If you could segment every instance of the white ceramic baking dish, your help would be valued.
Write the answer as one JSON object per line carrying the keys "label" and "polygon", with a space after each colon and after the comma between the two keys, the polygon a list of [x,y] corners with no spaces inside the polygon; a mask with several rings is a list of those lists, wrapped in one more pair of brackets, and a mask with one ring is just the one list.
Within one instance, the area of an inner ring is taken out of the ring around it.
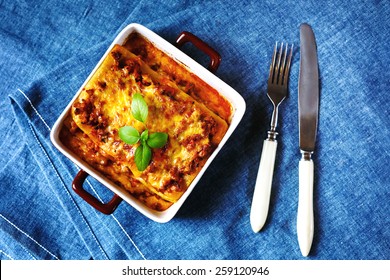
{"label": "white ceramic baking dish", "polygon": [[[167,222],[173,218],[202,176],[212,161],[224,145],[235,129],[243,117],[246,107],[244,99],[232,88],[212,73],[218,68],[220,60],[219,54],[207,44],[194,35],[188,32],[182,32],[178,37],[174,46],[155,33],[141,25],[134,23],[124,28],[115,39],[104,55],[55,123],[52,129],[50,137],[52,142],[57,149],[82,169],[76,176],[72,186],[75,192],[79,194],[86,201],[102,213],[109,214],[113,213],[118,205],[123,200],[131,205],[140,212],[154,221],[162,223]],[[150,41],[158,48],[188,68],[193,73],[210,85],[226,98],[233,105],[233,112],[230,125],[227,132],[218,146],[189,187],[179,200],[166,210],[161,212],[153,210],[147,207],[122,188],[116,185],[99,172],[82,160],[65,146],[59,138],[59,134],[66,116],[69,114],[71,106],[80,93],[82,89],[98,68],[115,44],[123,45],[128,37],[133,32],[140,34]],[[83,182],[89,174],[112,191],[114,195],[111,201],[107,203],[103,203],[83,188]],[[194,60],[178,48],[186,42],[190,42],[210,57],[209,70]]]}

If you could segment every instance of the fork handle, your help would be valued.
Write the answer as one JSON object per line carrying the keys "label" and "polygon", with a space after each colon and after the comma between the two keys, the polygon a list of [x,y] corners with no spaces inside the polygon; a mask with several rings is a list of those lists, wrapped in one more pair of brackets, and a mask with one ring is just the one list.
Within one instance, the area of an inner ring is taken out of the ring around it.
{"label": "fork handle", "polygon": [[259,232],[265,223],[268,213],[272,181],[275,161],[275,157],[277,148],[277,141],[275,140],[266,139],[263,143],[263,146],[260,163],[256,180],[252,202],[250,216],[250,221],[253,232]]}
{"label": "fork handle", "polygon": [[297,234],[299,246],[301,251],[302,255],[306,257],[309,253],[311,248],[313,238],[314,230],[313,200],[313,188],[314,166],[312,159],[306,159],[302,158],[299,163],[299,196],[297,218]]}

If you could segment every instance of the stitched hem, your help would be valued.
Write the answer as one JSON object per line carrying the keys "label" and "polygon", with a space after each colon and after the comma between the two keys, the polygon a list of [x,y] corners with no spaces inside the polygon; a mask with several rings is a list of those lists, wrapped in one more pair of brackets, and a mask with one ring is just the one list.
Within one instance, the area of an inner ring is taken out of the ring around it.
{"label": "stitched hem", "polygon": [[[36,244],[42,249],[54,258],[58,260],[60,259],[55,255],[52,253],[36,240],[33,238],[28,234],[13,223],[4,216],[1,213],[0,216],[2,218],[13,227],[24,235],[29,239]],[[35,259],[34,256],[33,258]]]}

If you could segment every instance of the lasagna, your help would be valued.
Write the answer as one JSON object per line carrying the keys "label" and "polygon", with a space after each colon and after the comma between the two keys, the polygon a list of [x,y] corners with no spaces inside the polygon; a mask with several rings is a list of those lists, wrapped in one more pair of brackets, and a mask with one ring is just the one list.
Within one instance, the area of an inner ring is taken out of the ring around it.
{"label": "lasagna", "polygon": [[[116,184],[125,189],[144,204],[157,211],[164,211],[177,201],[187,189],[224,136],[228,128],[232,110],[230,103],[222,97],[219,93],[190,72],[182,65],[172,59],[139,34],[131,36],[123,46],[115,45],[82,90],[74,102],[59,137],[65,145],[82,159]],[[168,134],[168,140],[164,147],[153,149],[150,163],[145,170],[139,171],[134,161],[135,151],[140,143],[130,145],[121,140],[118,133],[119,129],[125,126],[131,126],[141,132],[147,129],[150,133],[163,132]],[[134,94],[141,94],[148,107],[148,115],[145,123],[135,119],[131,112],[131,104]]]}

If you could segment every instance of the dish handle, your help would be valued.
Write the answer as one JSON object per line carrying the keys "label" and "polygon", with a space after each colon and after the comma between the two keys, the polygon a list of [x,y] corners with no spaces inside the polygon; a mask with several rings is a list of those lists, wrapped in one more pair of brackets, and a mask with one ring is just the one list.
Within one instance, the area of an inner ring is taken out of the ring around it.
{"label": "dish handle", "polygon": [[76,176],[75,177],[72,183],[72,189],[82,198],[89,204],[95,208],[97,210],[107,215],[109,215],[113,213],[121,202],[122,202],[122,198],[116,194],[114,194],[113,198],[107,203],[103,203],[84,189],[83,186],[84,181],[85,181],[89,174],[83,170],[80,170]]}
{"label": "dish handle", "polygon": [[176,40],[176,47],[181,48],[185,43],[189,42],[191,43],[200,50],[210,57],[210,62],[208,68],[212,73],[216,72],[219,66],[221,61],[221,57],[219,53],[198,37],[191,33],[187,31],[182,31],[179,35]]}

